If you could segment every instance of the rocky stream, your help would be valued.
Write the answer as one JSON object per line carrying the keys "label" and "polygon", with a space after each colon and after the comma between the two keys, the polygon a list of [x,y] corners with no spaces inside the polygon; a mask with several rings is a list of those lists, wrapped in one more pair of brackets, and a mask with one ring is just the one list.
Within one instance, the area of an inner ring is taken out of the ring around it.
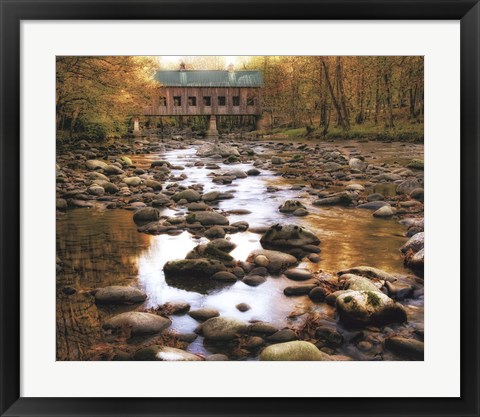
{"label": "rocky stream", "polygon": [[232,134],[215,143],[185,135],[174,135],[163,139],[153,136],[104,144],[84,142],[57,147],[57,360],[70,360],[423,360],[424,305],[423,276],[424,251],[423,214],[423,145],[397,142],[359,141],[282,140]]}

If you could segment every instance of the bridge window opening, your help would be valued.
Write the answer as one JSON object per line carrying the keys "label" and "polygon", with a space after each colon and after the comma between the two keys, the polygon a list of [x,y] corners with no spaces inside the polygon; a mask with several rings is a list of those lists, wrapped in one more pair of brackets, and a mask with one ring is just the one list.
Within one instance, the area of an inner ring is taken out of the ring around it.
{"label": "bridge window opening", "polygon": [[226,104],[226,97],[224,96],[218,96],[218,105],[221,106],[225,106]]}
{"label": "bridge window opening", "polygon": [[204,106],[209,106],[207,107],[211,106],[211,97],[209,96],[204,96],[203,98],[203,102]]}
{"label": "bridge window opening", "polygon": [[164,96],[160,97],[159,98],[159,106],[165,107],[167,103],[166,101],[166,97],[162,97]]}
{"label": "bridge window opening", "polygon": [[237,107],[240,106],[240,96],[233,96],[233,106]]}
{"label": "bridge window opening", "polygon": [[174,106],[181,106],[181,96],[174,96]]}
{"label": "bridge window opening", "polygon": [[250,96],[248,97],[247,98],[247,106],[254,106],[255,104],[255,98],[251,96]]}
{"label": "bridge window opening", "polygon": [[189,96],[188,99],[188,105],[192,107],[195,107],[197,104],[196,97],[194,96]]}

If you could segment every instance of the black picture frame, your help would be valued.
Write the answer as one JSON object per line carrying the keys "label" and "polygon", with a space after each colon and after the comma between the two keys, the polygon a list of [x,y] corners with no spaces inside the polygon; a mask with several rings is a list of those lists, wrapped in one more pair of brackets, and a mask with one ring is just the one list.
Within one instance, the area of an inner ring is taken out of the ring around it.
{"label": "black picture frame", "polygon": [[[1,24],[1,71],[0,210],[1,252],[0,265],[1,321],[0,325],[1,351],[0,361],[1,381],[0,415],[5,416],[227,416],[361,416],[479,416],[479,291],[478,245],[479,229],[479,193],[480,55],[480,6],[477,1],[467,0],[326,0],[260,0],[256,1],[242,0],[225,1],[215,0],[175,0],[108,1],[50,0],[26,1],[0,0]],[[21,176],[20,131],[20,21],[33,20],[162,19],[313,19],[461,20],[461,398],[182,398],[30,398],[20,397],[20,212],[21,208],[20,191]]]}

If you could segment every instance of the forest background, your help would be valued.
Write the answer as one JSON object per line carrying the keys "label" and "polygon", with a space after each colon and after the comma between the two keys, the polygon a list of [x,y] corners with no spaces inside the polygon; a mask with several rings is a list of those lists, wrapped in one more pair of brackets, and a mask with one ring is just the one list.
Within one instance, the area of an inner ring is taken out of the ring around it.
{"label": "forest background", "polygon": [[[293,138],[308,137],[315,139],[359,139],[423,141],[424,89],[424,64],[422,56],[246,56],[238,57],[208,56],[162,57],[58,56],[56,64],[56,120],[57,142],[85,139],[97,141],[125,137],[131,133],[134,115],[142,113],[142,109],[151,104],[154,91],[160,87],[153,77],[158,69],[178,69],[180,62],[185,63],[187,70],[225,70],[231,62],[237,70],[253,69],[262,71],[264,80],[262,99],[265,124],[259,134]],[[200,133],[206,126],[205,120],[197,118],[181,119],[163,118],[160,125],[182,128],[188,127]],[[142,123],[149,127],[158,127],[158,120],[144,117]],[[238,123],[222,123],[223,131],[238,128]],[[253,130],[253,124],[242,123],[247,130]]]}

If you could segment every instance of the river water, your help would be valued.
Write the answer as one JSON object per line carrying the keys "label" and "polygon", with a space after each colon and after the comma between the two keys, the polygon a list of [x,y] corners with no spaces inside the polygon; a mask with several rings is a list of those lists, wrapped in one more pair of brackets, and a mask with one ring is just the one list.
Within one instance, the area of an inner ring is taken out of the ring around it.
{"label": "river water", "polygon": [[[133,212],[121,209],[109,210],[99,204],[91,209],[72,209],[57,219],[57,253],[65,265],[64,270],[57,278],[57,284],[73,286],[80,289],[98,288],[110,285],[132,285],[144,290],[148,296],[146,303],[135,308],[144,309],[158,306],[168,302],[188,302],[192,309],[207,307],[217,308],[222,316],[235,317],[244,321],[259,320],[270,322],[280,327],[293,325],[288,316],[293,312],[323,311],[332,316],[332,309],[325,304],[313,304],[308,297],[285,297],[283,288],[296,284],[284,277],[269,277],[265,283],[257,287],[250,287],[240,281],[207,293],[199,293],[192,289],[178,288],[166,282],[162,266],[171,259],[181,259],[198,244],[206,242],[206,238],[197,238],[186,232],[176,236],[165,235],[153,236],[139,233],[132,219]],[[183,166],[185,170],[171,171],[176,175],[184,174],[188,177],[180,183],[185,186],[200,183],[204,185],[204,192],[215,190],[235,194],[233,199],[221,200],[215,208],[225,211],[243,209],[250,210],[249,214],[229,215],[230,222],[247,221],[252,228],[283,222],[297,223],[311,229],[321,240],[320,262],[316,264],[309,262],[299,265],[314,271],[326,271],[334,273],[342,269],[362,265],[373,266],[395,274],[410,274],[404,267],[399,248],[406,242],[405,229],[395,218],[387,220],[374,218],[369,210],[333,207],[329,208],[311,206],[311,196],[274,172],[261,170],[261,175],[236,180],[230,185],[214,184],[209,175],[212,171],[203,167],[194,166],[196,149],[192,147],[185,150],[173,150],[158,154],[130,155],[135,165],[140,168],[149,166],[153,160],[164,159],[177,166]],[[374,152],[379,161],[403,163],[424,154],[422,145],[381,144],[382,150],[370,143],[355,143],[356,147],[366,154]],[[251,251],[261,247],[259,240],[261,235],[247,232],[226,236],[238,245],[231,254],[236,260],[245,260]],[[306,217],[295,217],[279,213],[278,208],[283,201],[294,198],[300,199],[311,213]],[[180,333],[192,332],[199,323],[187,315],[173,317],[172,329]],[[207,354],[200,337],[187,348],[190,352]],[[240,169],[245,171],[251,168],[251,164],[224,165],[216,160],[222,170]],[[415,319],[423,322],[423,302],[406,307],[415,310]],[[183,214],[185,209],[178,206],[175,210],[163,209],[161,215]],[[100,321],[118,311],[108,309],[99,309]],[[247,303],[252,307],[248,312],[239,312],[235,306],[240,303]],[[255,150],[258,155],[266,151],[260,144]],[[269,193],[266,187],[276,187],[278,191]]]}

